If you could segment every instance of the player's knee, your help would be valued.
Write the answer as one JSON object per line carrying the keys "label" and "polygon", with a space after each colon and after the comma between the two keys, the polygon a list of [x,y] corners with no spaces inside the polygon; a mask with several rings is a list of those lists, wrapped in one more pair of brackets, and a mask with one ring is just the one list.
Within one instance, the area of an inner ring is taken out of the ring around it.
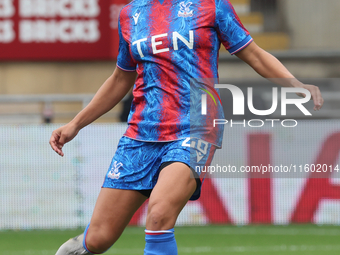
{"label": "player's knee", "polygon": [[86,244],[87,249],[92,252],[101,254],[108,250],[113,244],[115,241],[108,235],[102,234],[104,233],[98,233],[91,232],[87,233],[85,242]]}
{"label": "player's knee", "polygon": [[176,217],[172,215],[171,214],[166,208],[166,206],[162,206],[161,204],[156,204],[151,207],[148,213],[147,218],[147,226],[146,226],[148,230],[154,230],[169,229],[173,227],[175,220],[176,222]]}

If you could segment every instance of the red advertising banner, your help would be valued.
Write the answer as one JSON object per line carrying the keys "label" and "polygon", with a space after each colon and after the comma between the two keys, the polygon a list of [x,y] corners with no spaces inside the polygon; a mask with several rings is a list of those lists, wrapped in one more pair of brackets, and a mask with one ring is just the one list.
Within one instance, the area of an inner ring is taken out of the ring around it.
{"label": "red advertising banner", "polygon": [[103,0],[0,0],[0,60],[95,60],[112,59],[116,58],[118,51],[118,43],[117,20],[120,9],[129,1],[125,0],[113,0],[109,1]]}
{"label": "red advertising banner", "polygon": [[110,11],[110,17],[111,41],[110,54],[112,58],[116,59],[118,52],[119,41],[118,28],[118,19],[120,11],[129,1],[127,0],[111,0]]}

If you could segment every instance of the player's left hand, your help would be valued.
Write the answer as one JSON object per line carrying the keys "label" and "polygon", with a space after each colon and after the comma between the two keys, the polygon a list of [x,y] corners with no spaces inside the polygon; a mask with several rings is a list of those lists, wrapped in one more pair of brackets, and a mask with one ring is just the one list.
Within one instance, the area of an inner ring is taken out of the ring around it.
{"label": "player's left hand", "polygon": [[62,149],[65,143],[69,142],[70,141],[78,134],[79,130],[79,128],[71,123],[69,123],[53,131],[49,142],[52,149],[61,156],[64,156],[64,153]]}
{"label": "player's left hand", "polygon": [[[323,105],[324,101],[324,100],[321,94],[320,90],[317,86],[313,85],[303,84],[302,85],[301,87],[308,90],[311,94],[312,100],[313,98],[314,106],[314,111],[316,111],[320,110]],[[297,93],[297,95],[301,97],[305,97],[305,94],[301,93]]]}

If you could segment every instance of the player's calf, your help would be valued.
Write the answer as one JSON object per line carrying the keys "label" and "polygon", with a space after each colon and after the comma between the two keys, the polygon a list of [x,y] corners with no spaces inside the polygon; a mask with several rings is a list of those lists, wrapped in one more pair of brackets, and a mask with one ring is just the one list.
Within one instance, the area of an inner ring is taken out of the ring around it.
{"label": "player's calf", "polygon": [[[70,239],[61,246],[57,252],[56,255],[82,255],[95,254],[99,254],[103,253],[108,249],[102,250],[101,248],[102,244],[99,248],[94,248],[97,247],[96,244],[95,240],[90,240],[90,245],[93,244],[90,248],[89,250],[88,245],[88,234],[89,224],[85,229],[84,233],[71,239]],[[100,245],[100,241],[99,243],[98,244]]]}

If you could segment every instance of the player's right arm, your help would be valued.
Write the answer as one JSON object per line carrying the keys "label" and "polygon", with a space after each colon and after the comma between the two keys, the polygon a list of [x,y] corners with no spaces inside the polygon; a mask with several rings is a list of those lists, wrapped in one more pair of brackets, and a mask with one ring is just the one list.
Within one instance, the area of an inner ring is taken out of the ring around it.
{"label": "player's right arm", "polygon": [[136,72],[127,72],[120,69],[116,68],[112,75],[107,79],[97,92],[94,97],[91,101],[82,111],[78,113],[74,119],[67,124],[53,131],[49,142],[53,150],[61,156],[65,155],[62,150],[64,144],[72,140],[78,133],[81,129],[91,123],[104,114],[110,110],[117,104],[118,104],[131,88],[135,82],[136,76]]}

